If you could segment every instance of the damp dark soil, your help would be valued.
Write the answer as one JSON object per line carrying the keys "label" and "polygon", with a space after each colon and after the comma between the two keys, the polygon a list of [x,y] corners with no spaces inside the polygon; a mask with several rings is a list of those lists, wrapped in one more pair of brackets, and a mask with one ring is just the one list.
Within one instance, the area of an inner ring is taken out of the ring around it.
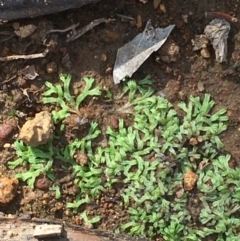
{"label": "damp dark soil", "polygon": [[[16,139],[20,129],[26,120],[42,110],[52,110],[51,106],[42,104],[42,94],[46,88],[44,83],[48,81],[54,83],[58,82],[60,73],[70,73],[72,77],[72,93],[83,86],[83,77],[87,76],[95,78],[95,84],[107,93],[108,89],[115,96],[119,95],[122,90],[123,83],[115,85],[113,81],[113,68],[116,57],[117,50],[139,33],[144,30],[146,23],[150,18],[154,27],[165,27],[171,24],[176,24],[166,44],[171,43],[179,47],[179,53],[172,59],[160,58],[168,55],[160,51],[151,55],[132,77],[139,80],[150,74],[155,92],[163,92],[171,103],[175,106],[182,100],[187,100],[190,95],[203,97],[205,93],[210,93],[216,104],[214,109],[226,108],[229,121],[228,128],[221,136],[226,152],[230,153],[234,161],[239,165],[240,161],[240,78],[239,60],[240,47],[239,26],[235,23],[231,23],[231,29],[228,40],[228,54],[226,63],[216,63],[213,48],[209,46],[210,58],[204,58],[199,51],[193,51],[192,42],[196,35],[202,34],[205,27],[209,20],[205,18],[205,12],[213,11],[224,12],[240,18],[239,8],[239,1],[235,0],[208,1],[186,0],[162,0],[163,7],[155,9],[151,0],[144,4],[136,0],[124,0],[118,1],[104,0],[96,4],[93,4],[77,9],[31,19],[16,20],[0,26],[1,43],[0,48],[0,56],[21,55],[40,53],[44,51],[45,47],[42,41],[42,31],[46,29],[64,29],[76,23],[83,27],[98,18],[114,19],[114,21],[100,24],[76,40],[67,44],[59,36],[57,45],[43,58],[6,61],[0,62],[0,113],[1,123],[7,123],[13,114],[20,113],[16,115],[17,123],[13,133],[7,140],[3,140],[0,148],[0,171],[3,176],[14,176],[14,170],[8,170],[7,162],[14,159],[16,155],[14,149],[10,147]],[[79,216],[66,208],[66,202],[73,202],[79,190],[73,185],[74,176],[70,175],[71,170],[59,170],[56,182],[62,186],[63,196],[57,200],[54,193],[47,190],[32,189],[24,182],[20,181],[16,196],[13,201],[8,204],[0,206],[0,211],[9,214],[27,214],[33,217],[59,219],[75,224],[83,224]],[[98,199],[95,204],[90,205],[89,213],[101,215],[103,221],[95,228],[114,231],[125,214],[123,209],[110,200],[119,198],[119,194],[110,189],[109,192]],[[81,108],[81,113],[91,121],[97,121],[103,130],[110,124],[114,127],[116,119],[128,117],[116,115],[107,108],[107,104],[102,97],[93,99],[89,98]],[[64,134],[65,139],[81,138],[87,133],[89,125],[82,126],[76,131],[76,123],[72,122],[71,118],[66,120],[67,129]],[[34,24],[38,29],[26,38],[20,38],[14,34],[14,29],[29,24]],[[28,72],[30,79],[22,71],[28,66],[34,66],[37,77],[32,79],[33,72]]]}

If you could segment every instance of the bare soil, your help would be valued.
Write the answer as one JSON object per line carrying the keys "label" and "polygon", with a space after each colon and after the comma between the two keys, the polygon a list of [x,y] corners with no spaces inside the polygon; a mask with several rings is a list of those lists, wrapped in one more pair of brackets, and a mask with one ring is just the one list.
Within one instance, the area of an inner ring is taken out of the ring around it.
{"label": "bare soil", "polygon": [[[29,60],[17,60],[0,63],[0,97],[1,123],[7,123],[13,111],[24,112],[24,116],[17,118],[17,126],[14,133],[6,140],[1,142],[0,163],[0,169],[3,176],[14,176],[14,170],[7,169],[7,161],[15,158],[14,150],[6,147],[6,143],[13,143],[19,130],[28,117],[32,117],[41,110],[52,110],[52,106],[43,106],[41,93],[45,90],[45,80],[56,84],[60,73],[71,73],[73,77],[72,92],[76,95],[83,85],[83,76],[93,77],[96,85],[100,86],[103,90],[110,90],[116,97],[122,90],[122,84],[114,85],[112,73],[118,47],[119,48],[143,30],[147,21],[151,19],[154,27],[165,27],[172,23],[176,25],[168,40],[180,47],[180,52],[177,56],[175,62],[155,61],[161,52],[152,54],[148,60],[141,66],[133,78],[139,80],[150,74],[156,92],[164,93],[171,103],[175,106],[182,100],[187,100],[190,95],[201,96],[209,92],[216,103],[215,109],[227,108],[230,120],[228,129],[221,136],[226,151],[232,155],[232,159],[239,165],[240,161],[240,93],[239,80],[240,70],[238,66],[240,48],[239,25],[232,23],[228,43],[228,50],[227,63],[220,64],[216,62],[213,49],[209,46],[211,57],[207,59],[203,58],[199,51],[193,52],[191,41],[196,34],[202,34],[205,27],[209,21],[204,16],[204,12],[215,11],[223,12],[239,17],[239,1],[235,0],[202,0],[176,0],[162,1],[166,9],[166,13],[153,7],[152,1],[143,4],[136,0],[125,0],[119,1],[105,0],[101,2],[78,9],[32,19],[27,19],[11,22],[0,26],[0,34],[7,31],[8,35],[1,35],[0,56],[6,56],[16,54],[27,54],[40,53],[45,49],[40,39],[41,30],[45,28],[63,29],[77,22],[83,27],[98,18],[115,18],[114,22],[101,24],[85,34],[80,38],[66,45],[59,40],[59,45],[44,58]],[[20,182],[16,197],[10,204],[0,206],[0,211],[10,214],[26,214],[35,217],[65,220],[75,224],[82,224],[79,216],[66,209],[66,203],[74,201],[77,191],[73,184],[73,177],[67,174],[72,170],[59,170],[56,181],[62,186],[64,193],[61,199],[55,199],[54,193],[47,190],[31,189],[24,182]],[[125,218],[126,212],[110,200],[114,197],[117,201],[119,195],[110,189],[108,194],[95,201],[99,208],[95,209],[93,203],[89,209],[92,214],[100,214],[102,218],[102,223],[96,227],[103,230],[115,230],[119,225],[121,218]],[[108,124],[114,126],[117,118],[129,118],[125,116],[118,116],[108,110],[104,97],[87,100],[80,111],[91,121],[97,121],[104,130]],[[35,24],[38,29],[33,35],[23,39],[15,36],[11,37],[13,30],[13,23],[26,24]],[[80,138],[87,133],[88,126],[81,126],[76,130],[76,124],[70,118],[66,120],[67,127],[64,137],[68,141],[76,137]],[[33,80],[27,80],[22,77],[20,71],[29,65],[34,65],[39,76]],[[120,14],[136,19],[130,20],[116,16]],[[53,67],[52,74],[49,68],[49,62]],[[62,58],[68,54],[69,60]]]}

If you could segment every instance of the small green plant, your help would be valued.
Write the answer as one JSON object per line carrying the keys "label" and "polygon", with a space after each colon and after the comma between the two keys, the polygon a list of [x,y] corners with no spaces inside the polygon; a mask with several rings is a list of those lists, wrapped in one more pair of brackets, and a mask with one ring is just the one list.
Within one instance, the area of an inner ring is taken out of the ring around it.
{"label": "small green plant", "polygon": [[179,238],[181,235],[184,228],[185,227],[181,224],[176,220],[177,221],[171,221],[169,226],[162,228],[161,234],[162,234],[165,241],[168,241],[179,240]]}
{"label": "small green plant", "polygon": [[82,198],[79,194],[76,198],[75,202],[73,203],[67,203],[67,208],[69,208],[73,209],[74,213],[77,213],[78,211],[78,209],[81,205],[86,204],[90,202],[90,199],[88,195],[85,196],[85,198]]}
{"label": "small green plant", "polygon": [[[181,198],[177,198],[174,191],[183,185],[183,175],[186,169],[196,170],[200,177],[206,175],[205,170],[198,170],[197,164],[202,160],[211,163],[219,156],[219,152],[223,146],[218,136],[222,132],[227,128],[226,123],[228,119],[225,114],[227,110],[218,110],[213,116],[210,112],[214,104],[209,94],[205,95],[202,102],[199,97],[190,97],[189,103],[180,103],[179,105],[186,114],[181,122],[170,102],[160,96],[154,96],[151,87],[143,88],[143,85],[149,85],[149,79],[147,78],[138,84],[134,81],[129,81],[123,89],[123,93],[128,93],[130,101],[120,108],[120,112],[132,113],[134,117],[133,126],[126,126],[123,120],[119,120],[118,132],[108,127],[106,131],[108,138],[108,147],[97,149],[96,153],[89,155],[91,161],[88,168],[91,167],[91,162],[98,171],[93,171],[91,176],[97,180],[96,187],[103,185],[103,189],[98,188],[96,194],[104,192],[104,188],[111,188],[116,184],[123,183],[125,187],[121,192],[123,205],[127,210],[130,220],[124,224],[121,229],[133,235],[153,237],[163,236],[165,240],[186,240],[197,240],[204,234],[200,231],[196,233],[189,225],[191,221],[191,215],[187,209],[188,193],[184,194]],[[189,144],[191,138],[198,138],[203,141],[195,146]],[[78,166],[74,169],[79,171],[79,177],[89,174]],[[93,186],[85,186],[81,189],[93,196],[91,190]],[[215,173],[215,179],[220,178]],[[153,160],[148,160],[151,155]],[[108,180],[105,184],[102,180]],[[239,209],[236,207],[233,212]]]}
{"label": "small green plant", "polygon": [[[34,184],[37,177],[41,175],[46,175],[50,180],[54,180],[55,176],[52,170],[53,165],[55,160],[57,159],[62,161],[62,166],[65,167],[75,162],[73,157],[76,150],[80,150],[84,151],[91,153],[91,141],[97,137],[100,133],[95,122],[92,122],[89,131],[88,135],[80,140],[76,139],[71,143],[63,148],[59,148],[53,145],[53,140],[46,144],[36,147],[27,146],[21,141],[17,140],[14,144],[15,150],[18,157],[16,160],[7,162],[10,169],[14,169],[19,166],[25,166],[27,170],[16,175],[16,178],[23,179],[21,180],[26,181],[31,188],[34,188]],[[60,191],[57,187],[53,187],[56,193],[56,197],[60,198]]]}
{"label": "small green plant", "polygon": [[86,211],[85,211],[83,212],[82,212],[80,216],[82,217],[85,223],[89,224],[93,224],[99,222],[101,218],[99,217],[101,216],[96,216],[90,219],[88,217]]}
{"label": "small green plant", "polygon": [[[80,140],[75,140],[64,148],[47,150],[51,158],[45,156],[45,160],[53,160],[53,156],[63,161],[63,165],[72,165],[75,176],[75,184],[80,187],[80,192],[73,203],[68,203],[67,207],[72,209],[76,213],[86,205],[94,200],[110,188],[121,186],[120,195],[122,199],[121,205],[128,218],[118,230],[126,232],[132,235],[145,236],[152,238],[162,237],[165,241],[172,240],[197,241],[210,235],[215,234],[218,240],[238,240],[240,234],[238,213],[240,209],[240,184],[239,180],[240,168],[233,169],[229,165],[230,155],[224,155],[223,145],[219,136],[227,127],[228,118],[225,109],[212,113],[214,103],[209,94],[205,94],[202,99],[198,97],[190,97],[188,104],[183,102],[178,105],[184,111],[181,119],[171,104],[164,98],[153,94],[153,90],[150,86],[151,82],[148,77],[139,82],[131,80],[126,83],[123,89],[123,95],[128,94],[128,102],[116,111],[134,115],[132,125],[127,126],[123,119],[119,119],[118,129],[107,128],[106,133],[108,144],[105,148],[96,145],[92,148],[92,140],[99,136],[101,132],[98,127],[97,123],[92,123],[87,136]],[[87,95],[76,100],[69,94],[69,78],[63,87],[54,87],[48,84],[49,90],[45,96],[45,103],[59,103],[63,114],[59,120],[72,111],[77,111],[79,105]],[[194,221],[203,226],[195,226],[192,215],[188,208],[191,192],[185,191],[180,197],[176,194],[178,189],[184,189],[183,182],[184,173],[189,169],[197,173],[198,179],[195,192],[199,194],[200,201],[203,206],[199,215]],[[9,163],[13,168],[22,163],[31,164],[25,156],[30,154],[23,149],[16,153],[21,158]],[[73,157],[76,151],[85,152],[89,160],[84,166],[76,163]],[[96,223],[101,220],[101,216],[88,218],[84,210],[80,215],[86,223]],[[190,140],[194,137],[198,142],[192,145]],[[90,93],[95,95],[100,93],[99,89]],[[200,168],[202,162],[206,164],[204,168]],[[91,89],[91,80],[87,90]],[[52,98],[53,93],[58,97]]]}
{"label": "small green plant", "polygon": [[35,179],[42,174],[48,176],[49,179],[54,180],[54,175],[51,170],[53,163],[53,159],[54,155],[52,143],[50,141],[49,145],[43,145],[40,150],[40,148],[28,146],[26,145],[21,141],[15,141],[14,145],[15,147],[16,153],[18,157],[15,161],[12,161],[8,162],[9,167],[12,169],[16,168],[17,166],[22,165],[28,166],[28,171],[24,173],[24,172],[20,173],[16,175],[16,178],[23,179],[21,180],[26,181],[31,188],[34,188]]}
{"label": "small green plant", "polygon": [[[200,174],[198,181],[198,187],[200,191],[206,194],[200,198],[204,206],[199,216],[199,220],[205,227],[197,232],[201,237],[205,237],[211,234],[218,234],[219,240],[226,240],[226,236],[231,240],[235,240],[236,237],[240,238],[240,232],[239,227],[240,223],[240,219],[235,216],[240,210],[239,200],[240,202],[239,189],[239,179],[240,169],[238,168],[234,169],[229,167],[230,155],[222,155],[212,160],[212,168],[208,168],[205,172]],[[209,181],[211,180],[211,186]],[[229,235],[225,234],[229,232]]]}
{"label": "small green plant", "polygon": [[81,103],[85,100],[87,96],[101,95],[101,92],[99,87],[92,88],[92,87],[94,80],[93,78],[86,78],[88,77],[83,78],[86,84],[84,91],[77,97],[75,99],[70,93],[70,84],[72,76],[69,74],[61,74],[60,76],[60,80],[62,83],[62,85],[60,84],[53,85],[50,81],[45,83],[48,88],[48,90],[47,91],[43,93],[43,103],[46,104],[48,103],[53,104],[53,103],[57,104],[60,108],[60,110],[56,111],[55,110],[52,112],[54,121],[55,123],[62,120],[68,116],[71,112],[77,113],[78,115],[79,111],[79,107]]}
{"label": "small green plant", "polygon": [[53,186],[49,188],[50,191],[54,191],[55,193],[55,197],[56,199],[60,199],[61,197],[61,191],[59,186]]}

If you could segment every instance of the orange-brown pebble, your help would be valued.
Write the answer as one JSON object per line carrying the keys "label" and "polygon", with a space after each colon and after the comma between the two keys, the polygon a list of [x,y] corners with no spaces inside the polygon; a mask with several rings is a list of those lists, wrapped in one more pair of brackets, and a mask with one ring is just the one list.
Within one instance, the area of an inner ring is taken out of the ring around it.
{"label": "orange-brown pebble", "polygon": [[0,179],[0,203],[2,204],[6,204],[12,201],[15,196],[17,190],[18,184],[18,180],[14,178],[2,177]]}
{"label": "orange-brown pebble", "polygon": [[190,138],[189,143],[190,145],[194,145],[193,146],[198,144],[198,142],[197,138]]}
{"label": "orange-brown pebble", "polygon": [[184,189],[187,191],[191,191],[194,187],[196,183],[198,178],[197,174],[190,170],[188,171],[184,174]]}
{"label": "orange-brown pebble", "polygon": [[42,175],[38,177],[35,182],[35,186],[37,189],[44,190],[48,189],[50,185],[50,180],[45,176]]}

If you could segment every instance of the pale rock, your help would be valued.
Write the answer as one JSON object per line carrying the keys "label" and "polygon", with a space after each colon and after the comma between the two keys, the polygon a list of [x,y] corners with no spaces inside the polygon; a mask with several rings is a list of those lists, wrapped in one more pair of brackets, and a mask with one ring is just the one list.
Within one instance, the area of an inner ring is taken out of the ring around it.
{"label": "pale rock", "polygon": [[43,111],[37,114],[36,114],[35,118],[31,120],[28,120],[23,126],[21,130],[19,135],[19,139],[23,141],[26,144],[34,147],[38,146],[42,144],[46,144],[47,142],[53,138],[53,134],[54,126],[51,114],[47,111]]}

